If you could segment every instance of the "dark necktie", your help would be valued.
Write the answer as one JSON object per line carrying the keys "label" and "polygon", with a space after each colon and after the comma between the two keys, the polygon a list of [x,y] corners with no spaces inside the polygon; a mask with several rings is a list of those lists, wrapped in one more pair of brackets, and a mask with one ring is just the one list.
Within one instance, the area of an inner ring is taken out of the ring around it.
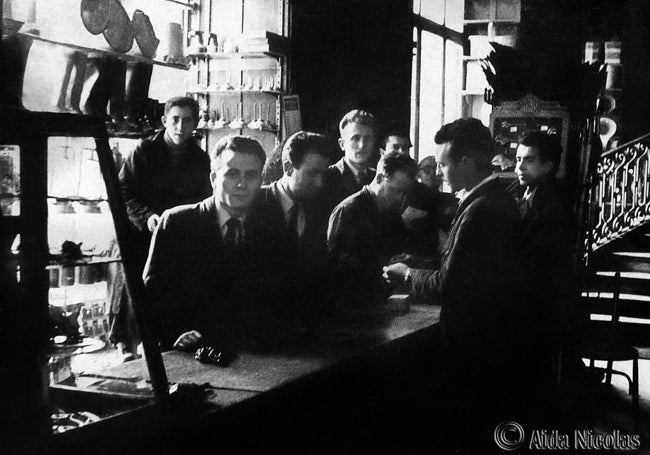
{"label": "dark necktie", "polygon": [[300,206],[298,203],[294,203],[289,212],[288,226],[290,239],[295,243],[293,244],[297,244],[299,240],[299,229],[298,231],[299,223]]}
{"label": "dark necktie", "polygon": [[230,247],[235,248],[239,242],[241,238],[241,221],[236,218],[230,218],[226,223],[226,231],[224,237],[224,243]]}
{"label": "dark necktie", "polygon": [[367,176],[367,170],[362,170],[364,171],[359,171],[358,176],[358,183],[362,186],[366,184]]}

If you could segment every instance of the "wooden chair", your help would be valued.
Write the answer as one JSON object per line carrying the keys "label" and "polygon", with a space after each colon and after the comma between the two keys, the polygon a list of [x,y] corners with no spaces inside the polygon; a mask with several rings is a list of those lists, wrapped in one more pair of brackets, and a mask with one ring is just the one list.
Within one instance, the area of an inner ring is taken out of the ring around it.
{"label": "wooden chair", "polygon": [[[638,368],[639,352],[634,346],[621,340],[619,334],[620,295],[621,281],[620,272],[616,272],[612,278],[608,279],[610,286],[603,290],[600,285],[595,292],[596,296],[592,297],[594,291],[590,290],[588,298],[582,300],[588,305],[584,315],[589,318],[586,337],[578,347],[578,355],[582,358],[589,360],[589,367],[593,372],[600,371],[605,372],[605,382],[610,385],[612,374],[621,375],[627,379],[629,386],[629,393],[632,397],[632,414],[634,425],[634,430],[638,433],[639,423],[639,387]],[[624,372],[613,369],[614,362],[632,361],[632,377]],[[590,316],[594,313],[611,315],[611,321],[604,323],[600,321],[592,321]],[[605,368],[595,366],[595,360],[607,362]],[[612,298],[603,298],[604,293],[612,293]]]}

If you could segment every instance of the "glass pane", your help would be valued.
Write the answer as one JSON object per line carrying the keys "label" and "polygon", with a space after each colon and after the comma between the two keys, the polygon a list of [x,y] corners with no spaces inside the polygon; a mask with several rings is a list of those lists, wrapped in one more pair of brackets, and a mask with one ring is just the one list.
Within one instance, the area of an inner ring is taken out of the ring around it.
{"label": "glass pane", "polygon": [[491,4],[493,0],[470,0],[466,2],[467,9],[465,17],[469,20],[486,20],[491,19]]}
{"label": "glass pane", "polygon": [[443,106],[443,38],[430,33],[422,32],[422,49],[420,89],[420,111],[419,160],[435,152],[435,144],[434,140],[435,134],[442,124]]}
{"label": "glass pane", "polygon": [[416,122],[418,109],[417,96],[418,75],[417,74],[417,28],[413,27],[413,39],[414,47],[412,60],[411,97],[410,122],[410,136],[413,140],[414,147],[413,152],[415,157],[419,156],[418,153],[418,139],[416,136]]}
{"label": "glass pane", "polygon": [[520,0],[498,0],[496,3],[496,19],[501,20],[509,20],[517,22],[520,20],[520,16],[521,4]]}
{"label": "glass pane", "polygon": [[12,145],[1,145],[0,150],[0,207],[3,216],[20,216],[20,147]]}
{"label": "glass pane", "polygon": [[463,47],[451,41],[447,40],[446,45],[445,74],[445,88],[444,111],[444,117],[443,122],[447,123],[461,117],[462,73],[462,61]]}
{"label": "glass pane", "polygon": [[446,10],[445,25],[451,29],[459,32],[463,32],[464,8],[464,0],[447,0],[446,6]]}
{"label": "glass pane", "polygon": [[423,0],[421,3],[421,16],[439,24],[443,24],[445,17],[445,4],[446,0]]}
{"label": "glass pane", "polygon": [[[152,401],[153,395],[146,366],[135,368],[126,377],[120,364],[125,360],[112,345],[114,322],[123,317],[134,341],[137,330],[128,298],[114,227],[93,138],[50,137],[48,141],[48,241],[51,259],[47,268],[49,276],[49,318],[50,342],[48,366],[50,382],[50,395],[53,408],[52,421],[54,433],[67,431],[115,414],[139,407]],[[112,144],[115,159],[119,163],[119,145]],[[92,396],[98,399],[83,400],[83,396]]]}
{"label": "glass pane", "polygon": [[420,14],[421,6],[421,0],[413,0],[413,13],[418,14]]}

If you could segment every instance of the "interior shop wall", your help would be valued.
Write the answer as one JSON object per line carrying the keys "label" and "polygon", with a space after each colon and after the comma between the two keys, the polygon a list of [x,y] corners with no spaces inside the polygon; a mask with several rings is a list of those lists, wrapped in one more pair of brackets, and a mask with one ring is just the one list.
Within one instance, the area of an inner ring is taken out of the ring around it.
{"label": "interior shop wall", "polygon": [[411,9],[410,2],[385,0],[365,1],[326,0],[295,2],[293,6],[292,41],[292,72],[293,90],[301,96],[302,119],[304,128],[328,133],[333,138],[338,137],[338,122],[344,113],[353,108],[364,108],[374,113],[385,123],[408,129],[409,122],[412,48]]}
{"label": "interior shop wall", "polygon": [[581,62],[584,55],[584,46],[586,41],[599,41],[620,40],[622,44],[621,60],[623,69],[622,83],[623,89],[619,107],[622,115],[620,138],[623,142],[634,139],[650,131],[650,3],[646,0],[591,0],[587,2],[580,0],[567,0],[560,2],[553,0],[523,0],[518,46],[520,50],[540,59],[545,65],[560,66],[570,61]]}

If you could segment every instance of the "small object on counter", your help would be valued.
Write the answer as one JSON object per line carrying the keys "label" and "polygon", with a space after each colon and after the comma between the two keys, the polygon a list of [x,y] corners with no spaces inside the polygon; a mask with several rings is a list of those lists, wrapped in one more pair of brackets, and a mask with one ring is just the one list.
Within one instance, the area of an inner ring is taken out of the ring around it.
{"label": "small object on counter", "polygon": [[228,365],[234,358],[234,354],[227,349],[222,347],[206,346],[197,349],[195,353],[195,359],[202,363],[208,363],[224,367]]}
{"label": "small object on counter", "polygon": [[387,305],[390,311],[393,311],[399,313],[408,313],[410,309],[409,294],[394,294],[389,296],[387,300]]}

